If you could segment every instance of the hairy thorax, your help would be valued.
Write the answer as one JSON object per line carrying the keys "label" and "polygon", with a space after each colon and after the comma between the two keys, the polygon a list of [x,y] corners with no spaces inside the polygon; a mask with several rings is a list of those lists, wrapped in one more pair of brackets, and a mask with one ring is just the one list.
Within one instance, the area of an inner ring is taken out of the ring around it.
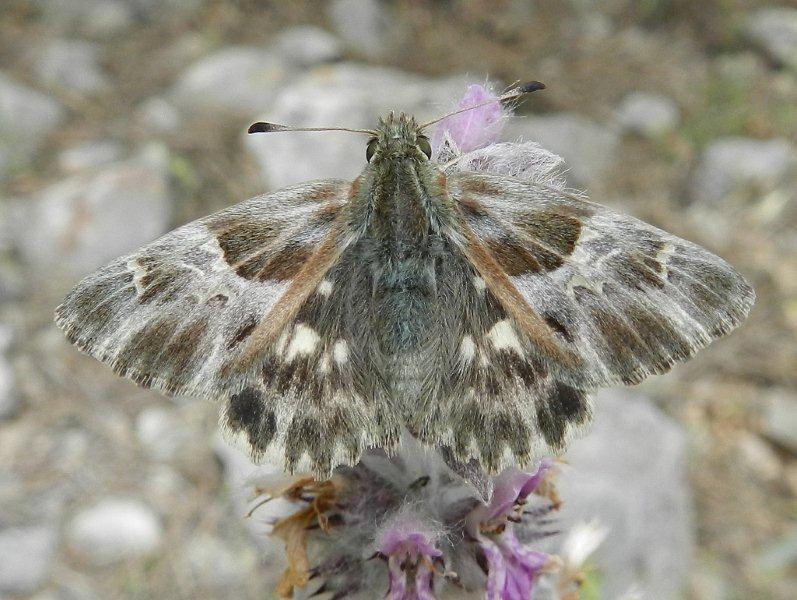
{"label": "hairy thorax", "polygon": [[376,183],[371,199],[371,219],[360,242],[364,263],[368,265],[376,327],[372,329],[378,337],[379,351],[383,354],[394,392],[411,393],[418,389],[430,365],[423,363],[424,351],[439,333],[435,314],[440,301],[438,294],[438,273],[451,251],[441,232],[441,214],[444,198],[438,182],[439,172],[429,164],[406,158],[382,162],[372,173]]}

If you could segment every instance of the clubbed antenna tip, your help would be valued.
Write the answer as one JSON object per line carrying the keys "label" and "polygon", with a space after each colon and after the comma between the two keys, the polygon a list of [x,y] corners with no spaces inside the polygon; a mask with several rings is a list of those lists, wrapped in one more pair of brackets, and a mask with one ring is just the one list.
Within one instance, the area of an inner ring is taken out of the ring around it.
{"label": "clubbed antenna tip", "polygon": [[490,99],[470,106],[458,109],[423,124],[418,128],[421,130],[446,118],[493,103],[514,101],[524,95],[536,91],[546,89],[546,85],[538,81],[532,81],[526,83],[520,84],[513,87],[499,97]]}
{"label": "clubbed antenna tip", "polygon": [[360,129],[340,127],[297,127],[272,123],[266,122],[256,122],[250,126],[247,130],[249,134],[260,133],[285,132],[290,131],[344,131],[356,133],[361,133],[369,135],[377,135],[376,131],[368,129]]}
{"label": "clubbed antenna tip", "polygon": [[518,87],[517,91],[521,94],[529,93],[540,90],[547,89],[544,83],[537,81],[532,81],[523,84]]}
{"label": "clubbed antenna tip", "polygon": [[249,134],[258,133],[265,133],[283,130],[283,127],[272,123],[262,122],[258,122],[251,124],[247,131]]}

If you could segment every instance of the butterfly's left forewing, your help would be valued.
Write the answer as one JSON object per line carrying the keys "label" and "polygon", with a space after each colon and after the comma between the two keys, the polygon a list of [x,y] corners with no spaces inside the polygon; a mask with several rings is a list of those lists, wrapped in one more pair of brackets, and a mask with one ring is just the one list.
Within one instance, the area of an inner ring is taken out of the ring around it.
{"label": "butterfly's left forewing", "polygon": [[56,311],[56,321],[75,345],[141,385],[169,393],[209,397],[222,400],[222,428],[257,461],[269,457],[293,470],[308,467],[325,476],[336,463],[355,463],[364,444],[384,442],[398,429],[375,393],[367,394],[356,378],[357,369],[345,334],[335,330],[345,299],[336,299],[342,287],[333,274],[349,242],[346,212],[352,188],[351,182],[324,181],[304,184],[243,202],[180,228],[132,254],[115,261],[81,281]]}

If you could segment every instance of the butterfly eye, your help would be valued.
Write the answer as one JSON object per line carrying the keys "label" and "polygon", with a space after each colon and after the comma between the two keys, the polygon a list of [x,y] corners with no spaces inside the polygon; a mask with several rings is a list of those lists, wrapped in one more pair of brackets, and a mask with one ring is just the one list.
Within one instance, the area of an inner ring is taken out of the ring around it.
{"label": "butterfly eye", "polygon": [[417,145],[420,150],[428,157],[426,158],[431,158],[432,151],[429,139],[425,136],[418,136],[417,141]]}
{"label": "butterfly eye", "polygon": [[366,158],[368,162],[370,162],[375,153],[377,148],[378,142],[377,138],[372,138],[368,143],[366,153]]}

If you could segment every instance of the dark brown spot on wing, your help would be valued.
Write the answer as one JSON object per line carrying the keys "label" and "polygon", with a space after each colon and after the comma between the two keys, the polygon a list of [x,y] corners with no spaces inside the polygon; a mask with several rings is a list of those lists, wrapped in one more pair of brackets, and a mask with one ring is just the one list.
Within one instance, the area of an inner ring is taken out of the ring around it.
{"label": "dark brown spot on wing", "polygon": [[475,199],[470,197],[465,196],[460,198],[458,204],[465,214],[467,218],[483,218],[488,217],[488,213],[484,207]]}
{"label": "dark brown spot on wing", "polygon": [[534,256],[541,266],[543,271],[549,272],[558,269],[564,262],[563,257],[543,246],[536,243],[532,242],[527,244],[528,251]]}
{"label": "dark brown spot on wing", "polygon": [[299,272],[304,264],[312,254],[312,249],[305,245],[298,242],[291,242],[271,257],[265,265],[255,276],[259,281],[283,281],[291,279]]}
{"label": "dark brown spot on wing", "polygon": [[539,261],[535,257],[528,249],[524,248],[520,241],[507,234],[497,239],[492,239],[487,242],[487,246],[498,263],[509,276],[516,276],[528,273],[538,273],[542,268]]}
{"label": "dark brown spot on wing", "polygon": [[468,193],[472,193],[477,195],[494,196],[502,196],[506,194],[506,190],[501,185],[482,176],[474,175],[464,175],[458,179],[460,186],[463,192]]}
{"label": "dark brown spot on wing", "polygon": [[586,393],[582,390],[572,387],[558,381],[549,397],[548,404],[549,408],[554,415],[563,419],[569,422],[582,423],[588,415],[588,406],[586,400]]}
{"label": "dark brown spot on wing", "polygon": [[547,444],[555,450],[563,449],[565,433],[569,424],[574,423],[579,424],[584,422],[589,416],[585,392],[557,381],[547,398],[537,406],[537,424]]}
{"label": "dark brown spot on wing", "polygon": [[171,269],[164,265],[149,267],[150,270],[140,279],[140,284],[143,289],[138,298],[141,304],[146,304],[157,299],[157,304],[162,304],[174,300],[179,286],[179,282],[180,272],[175,269]]}
{"label": "dark brown spot on wing", "polygon": [[[207,226],[211,232],[215,234],[219,245],[223,253],[224,260],[230,265],[257,264],[257,260],[275,239],[278,234],[276,227],[265,221],[254,220],[238,216],[208,220]],[[256,266],[251,268],[258,270]]]}
{"label": "dark brown spot on wing", "polygon": [[637,290],[644,290],[645,286],[649,286],[660,289],[664,287],[665,283],[661,275],[663,268],[655,259],[636,253],[626,253],[607,261],[607,265],[613,270],[618,281],[630,288]]}
{"label": "dark brown spot on wing", "polygon": [[235,431],[245,431],[249,443],[256,454],[265,451],[275,436],[277,428],[276,416],[273,411],[266,406],[265,398],[259,390],[249,387],[230,397],[229,404],[227,408],[227,421],[230,428]]}
{"label": "dark brown spot on wing", "polygon": [[626,383],[638,383],[641,379],[640,367],[649,356],[649,349],[624,319],[613,311],[613,306],[608,299],[587,288],[580,286],[574,286],[573,291],[574,297],[580,306],[586,311],[590,321],[598,331],[601,337],[596,343],[599,351],[601,360]]}
{"label": "dark brown spot on wing", "polygon": [[143,374],[151,374],[158,368],[158,359],[169,341],[178,327],[178,323],[176,319],[164,316],[156,319],[144,325],[140,330],[135,333],[120,352],[117,358],[120,374],[124,375],[129,368]]}
{"label": "dark brown spot on wing", "polygon": [[574,338],[571,332],[557,316],[551,313],[544,313],[543,317],[546,323],[555,331],[564,337],[565,341],[572,343]]}
{"label": "dark brown spot on wing", "polygon": [[207,328],[207,319],[201,319],[192,322],[187,325],[173,337],[166,347],[163,356],[171,368],[170,370],[174,377],[183,378],[189,374],[188,369],[194,356],[202,349],[201,340]]}
{"label": "dark brown spot on wing", "polygon": [[518,224],[522,230],[551,252],[567,257],[572,253],[581,233],[582,225],[579,218],[572,216],[555,212],[544,212],[532,212],[522,217]]}
{"label": "dark brown spot on wing", "polygon": [[259,390],[250,387],[245,389],[238,393],[231,396],[227,413],[229,425],[236,429],[245,429],[250,430],[254,428],[259,424],[264,411],[263,396]]}
{"label": "dark brown spot on wing", "polygon": [[227,349],[231,349],[245,340],[252,332],[257,325],[259,320],[252,316],[247,322],[237,329],[227,345]]}

